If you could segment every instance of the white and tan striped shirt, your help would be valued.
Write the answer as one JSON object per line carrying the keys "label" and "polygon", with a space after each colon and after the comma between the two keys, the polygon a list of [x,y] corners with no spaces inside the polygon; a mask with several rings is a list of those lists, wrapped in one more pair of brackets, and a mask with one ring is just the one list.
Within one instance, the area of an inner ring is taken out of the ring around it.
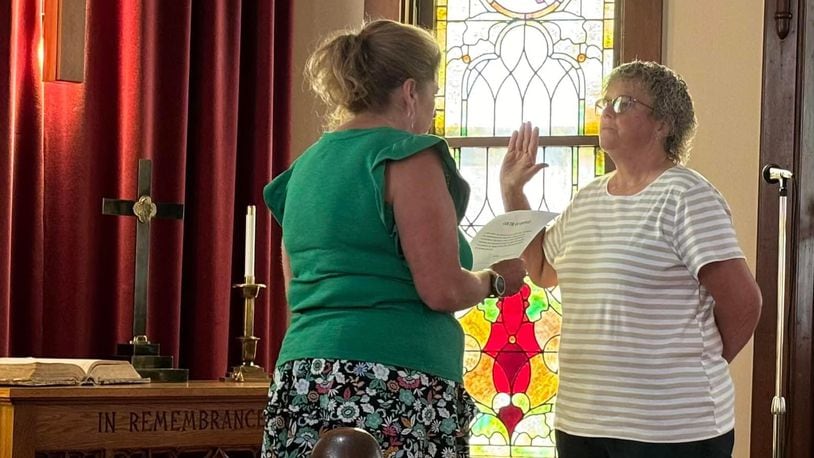
{"label": "white and tan striped shirt", "polygon": [[608,193],[607,184],[611,174],[598,178],[578,192],[569,207],[548,227],[544,241],[545,256],[557,272],[562,295],[563,317],[559,355],[560,383],[556,407],[556,428],[574,435],[666,443],[702,440],[726,433],[734,427],[734,391],[727,364],[721,355],[723,345],[713,316],[714,298],[698,283],[698,272],[707,263],[744,257],[736,239],[728,206],[718,191],[698,173],[679,165],[666,171],[645,189],[633,196],[615,196]]}

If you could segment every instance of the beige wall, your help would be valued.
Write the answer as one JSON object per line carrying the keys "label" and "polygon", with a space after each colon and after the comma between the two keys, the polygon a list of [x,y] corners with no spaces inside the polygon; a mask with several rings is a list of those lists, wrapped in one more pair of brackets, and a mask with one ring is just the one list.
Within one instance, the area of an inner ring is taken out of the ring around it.
{"label": "beige wall", "polygon": [[[685,77],[695,101],[699,126],[690,166],[706,176],[724,195],[730,204],[741,245],[753,270],[755,262],[760,113],[763,0],[720,1],[698,0],[665,0],[664,63],[674,68]],[[363,0],[309,0],[294,2],[294,27],[295,45],[293,58],[294,74],[298,76],[293,85],[292,155],[296,157],[317,138],[321,130],[316,101],[299,79],[308,52],[314,47],[318,39],[333,30],[360,25],[363,18]],[[735,458],[747,458],[749,451],[749,430],[751,410],[752,349],[751,344],[735,359],[731,368],[736,387],[736,439]]]}
{"label": "beige wall", "polygon": [[[694,99],[699,126],[689,166],[706,176],[722,193],[730,204],[738,237],[750,266],[754,272],[757,234],[757,190],[759,179],[759,150],[763,4],[762,0],[717,1],[701,0],[665,0],[664,22],[665,26],[663,62],[684,75]],[[731,370],[736,388],[736,437],[735,458],[749,457],[749,432],[751,413],[752,343],[732,363]]]}
{"label": "beige wall", "polygon": [[294,19],[293,29],[294,43],[292,59],[294,80],[291,88],[292,94],[291,153],[293,159],[318,138],[322,130],[320,115],[322,108],[302,79],[304,65],[308,55],[319,43],[321,39],[332,32],[337,30],[361,25],[364,13],[364,0],[299,0],[294,3],[293,13]]}

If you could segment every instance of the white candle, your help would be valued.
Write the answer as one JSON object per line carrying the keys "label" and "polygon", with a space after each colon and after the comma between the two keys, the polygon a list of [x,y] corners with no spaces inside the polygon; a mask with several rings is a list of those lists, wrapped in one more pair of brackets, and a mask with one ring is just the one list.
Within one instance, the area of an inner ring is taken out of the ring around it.
{"label": "white candle", "polygon": [[254,268],[255,230],[255,205],[251,205],[247,207],[246,222],[245,253],[245,275],[247,279],[250,277],[254,277]]}

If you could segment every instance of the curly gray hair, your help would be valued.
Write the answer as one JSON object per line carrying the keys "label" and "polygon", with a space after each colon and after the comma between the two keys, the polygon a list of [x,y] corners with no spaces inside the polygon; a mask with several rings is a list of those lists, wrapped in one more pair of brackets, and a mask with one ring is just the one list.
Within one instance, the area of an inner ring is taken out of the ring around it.
{"label": "curly gray hair", "polygon": [[653,114],[657,119],[665,121],[671,131],[664,141],[664,148],[670,160],[677,164],[684,164],[688,160],[692,142],[697,124],[692,100],[685,82],[676,72],[665,66],[657,63],[638,60],[620,65],[612,70],[605,83],[603,93],[611,83],[618,80],[628,81],[640,84],[642,88],[648,92],[652,99]]}

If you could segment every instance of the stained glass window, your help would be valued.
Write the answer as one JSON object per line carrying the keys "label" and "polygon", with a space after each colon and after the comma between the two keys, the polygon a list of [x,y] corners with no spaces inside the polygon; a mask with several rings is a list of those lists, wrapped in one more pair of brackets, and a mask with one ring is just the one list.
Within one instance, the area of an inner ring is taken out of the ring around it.
{"label": "stained glass window", "polygon": [[[434,0],[434,30],[443,51],[434,133],[447,137],[460,171],[472,187],[470,203],[461,228],[470,238],[488,221],[504,211],[499,190],[499,171],[510,133],[526,120],[540,127],[541,145],[539,160],[550,164],[525,189],[533,208],[557,212],[563,210],[577,189],[605,172],[604,154],[597,147],[598,120],[591,106],[600,96],[602,81],[614,64],[615,1],[602,0]],[[553,421],[558,376],[557,356],[562,310],[558,291],[527,285],[519,294],[500,300],[489,300],[458,315],[466,334],[465,385],[480,409],[472,427],[471,448],[472,457],[555,457]]]}

